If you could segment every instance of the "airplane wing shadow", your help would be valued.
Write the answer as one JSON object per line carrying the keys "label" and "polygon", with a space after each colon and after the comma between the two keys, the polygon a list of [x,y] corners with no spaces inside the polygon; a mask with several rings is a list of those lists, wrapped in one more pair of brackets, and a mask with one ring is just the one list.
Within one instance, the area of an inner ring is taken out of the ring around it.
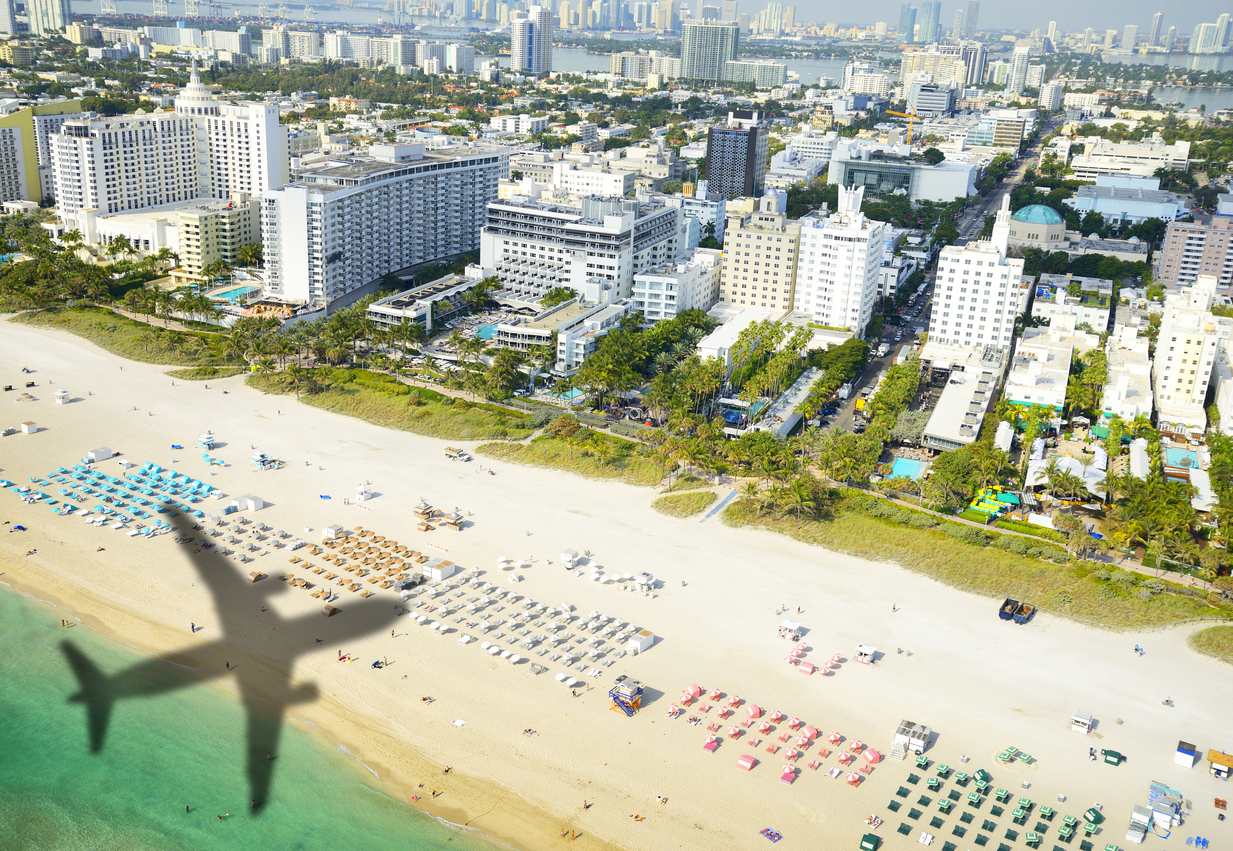
{"label": "airplane wing shadow", "polygon": [[[284,620],[270,607],[261,613],[262,604],[290,586],[272,580],[250,584],[235,566],[216,553],[186,549],[186,557],[211,592],[224,633],[220,639],[185,648],[159,658],[143,661],[109,676],[69,640],[60,645],[80,688],[68,701],[85,703],[88,740],[91,752],[102,752],[115,703],[123,699],[153,697],[191,684],[187,676],[172,676],[168,664],[188,668],[206,679],[235,675],[247,717],[245,752],[253,815],[260,811],[270,799],[285,709],[318,698],[316,685],[292,683],[293,668],[300,655],[315,648],[318,640],[331,645],[378,631],[397,617],[394,600],[371,598],[340,607],[339,615],[326,619],[314,614]],[[173,520],[176,535],[193,535],[192,518],[182,516]],[[218,662],[245,657],[258,660],[219,670]],[[270,649],[290,645],[294,651],[271,654]]]}

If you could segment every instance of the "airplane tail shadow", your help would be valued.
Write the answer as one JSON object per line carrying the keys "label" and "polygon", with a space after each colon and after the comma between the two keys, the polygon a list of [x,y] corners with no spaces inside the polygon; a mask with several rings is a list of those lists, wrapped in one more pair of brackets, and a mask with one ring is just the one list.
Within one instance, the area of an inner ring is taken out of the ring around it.
{"label": "airplane tail shadow", "polygon": [[69,697],[69,702],[81,702],[86,704],[87,716],[87,725],[91,751],[95,753],[101,752],[115,699],[109,679],[88,657],[67,640],[61,643],[62,650],[77,679],[80,689],[77,693]]}

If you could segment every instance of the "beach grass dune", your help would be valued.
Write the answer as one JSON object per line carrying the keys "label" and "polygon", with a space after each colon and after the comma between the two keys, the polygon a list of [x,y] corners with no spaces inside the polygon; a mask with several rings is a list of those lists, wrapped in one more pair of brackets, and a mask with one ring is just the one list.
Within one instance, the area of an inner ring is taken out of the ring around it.
{"label": "beach grass dune", "polygon": [[713,503],[716,497],[714,491],[704,490],[697,490],[679,493],[667,494],[656,499],[652,504],[653,509],[669,516],[685,518],[699,513]]}
{"label": "beach grass dune", "polygon": [[871,560],[888,560],[952,586],[1000,600],[1008,596],[1035,604],[1039,609],[1095,626],[1119,629],[1158,628],[1196,619],[1225,620],[1233,617],[1230,607],[1212,605],[1204,595],[1175,586],[1164,592],[1153,592],[1134,582],[1129,585],[1097,579],[1095,566],[1058,565],[1042,559],[1017,555],[997,546],[978,546],[937,529],[907,526],[855,510],[840,510],[832,517],[821,519],[801,519],[764,514],[747,499],[728,505],[721,517],[731,525],[765,528],[808,543]]}
{"label": "beach grass dune", "polygon": [[[467,440],[520,439],[530,435],[537,428],[533,418],[498,406],[473,402],[401,383],[391,376],[360,370],[322,368],[308,371],[306,392],[298,394],[300,401],[318,408],[361,419],[376,425],[444,439]],[[285,374],[268,376],[253,375],[248,379],[251,385],[265,392],[289,394],[296,391]]]}

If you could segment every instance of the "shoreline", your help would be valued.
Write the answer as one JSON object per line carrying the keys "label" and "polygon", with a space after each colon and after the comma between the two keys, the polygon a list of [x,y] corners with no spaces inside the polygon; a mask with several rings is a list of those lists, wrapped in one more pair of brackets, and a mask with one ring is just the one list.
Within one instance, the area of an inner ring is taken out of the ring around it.
{"label": "shoreline", "polygon": [[[364,719],[355,716],[324,692],[315,704],[283,714],[285,721],[354,763],[356,777],[380,793],[445,825],[457,833],[469,833],[490,844],[519,851],[536,851],[546,844],[527,822],[549,823],[550,817],[528,805],[509,807],[493,815],[494,807],[505,801],[512,791],[491,783],[451,772],[451,779],[435,781],[465,801],[456,805],[411,800],[418,786],[411,773],[426,777],[438,774],[441,767],[413,748],[397,743],[379,731],[364,728]],[[164,659],[154,645],[142,640],[136,634],[85,610],[94,604],[172,640],[178,639],[175,631],[132,610],[120,609],[88,592],[76,592],[84,598],[75,602],[67,598],[61,579],[41,570],[36,578],[20,577],[15,568],[26,563],[21,556],[0,550],[0,583],[8,587],[0,592],[17,594],[40,608],[53,607],[95,634],[116,643],[135,655],[152,657],[199,681],[199,685],[234,698],[236,690],[221,680],[205,678],[199,670]],[[494,785],[501,791],[496,803],[482,812],[469,805],[475,798],[487,796]],[[514,822],[500,822],[500,828],[474,824],[485,817],[494,822],[499,818],[512,818]],[[618,847],[593,839],[588,847],[618,851]],[[263,660],[250,654],[242,661],[260,665]],[[378,755],[384,748],[390,749],[389,757]]]}
{"label": "shoreline", "polygon": [[[480,581],[583,617],[588,609],[638,624],[656,635],[653,647],[585,680],[576,697],[553,678],[576,667],[544,657],[541,676],[453,639],[472,629],[448,620],[453,638],[434,635],[346,593],[338,616],[322,619],[318,602],[277,579],[291,553],[274,549],[248,566],[218,559],[229,576],[208,586],[190,548],[94,528],[2,493],[3,517],[30,530],[0,537],[2,580],[69,608],[124,642],[222,676],[224,659],[251,664],[319,686],[325,697],[286,712],[292,722],[358,763],[389,798],[405,802],[422,781],[447,792],[424,812],[518,848],[553,849],[565,824],[590,848],[762,849],[767,825],[809,847],[856,846],[870,811],[883,811],[910,764],[883,763],[855,788],[827,775],[838,755],[808,747],[793,786],[780,782],[780,730],[724,736],[715,755],[702,748],[706,728],[663,717],[679,690],[695,682],[884,750],[903,717],[929,724],[939,735],[930,758],[953,764],[969,753],[1012,785],[1013,771],[988,761],[1010,742],[1036,755],[1031,777],[1043,790],[1128,803],[1173,759],[1159,748],[1163,735],[1226,748],[1226,708],[1233,695],[1222,664],[1187,649],[1188,626],[1144,635],[1098,631],[1042,613],[1027,628],[1003,624],[986,596],[955,589],[889,562],[835,552],[787,537],[728,527],[713,517],[680,521],[652,510],[648,488],[482,458],[467,465],[444,457],[444,441],[389,430],[254,390],[235,377],[204,385],[170,381],[161,369],[123,361],[64,333],[9,326],[0,340],[0,363],[30,365],[41,398],[64,380],[79,399],[63,407],[44,397],[18,408],[40,431],[0,440],[0,474],[21,483],[106,444],[130,461],[167,464],[231,494],[258,493],[266,505],[252,519],[317,539],[330,524],[362,527],[481,572]],[[1077,707],[1106,720],[1104,745],[1133,755],[1128,769],[1096,771],[1064,722]],[[590,564],[609,573],[647,571],[660,581],[653,597],[623,592],[556,563],[565,548],[587,552]],[[806,628],[809,662],[845,658],[835,671],[804,676],[784,662],[785,645],[777,630],[786,606]],[[464,513],[468,530],[419,532],[407,509],[422,499]],[[610,710],[606,688],[622,673],[647,683],[643,709],[631,718]],[[197,450],[171,451],[209,428],[227,467],[203,464]],[[859,642],[881,648],[876,666],[845,664]],[[287,461],[277,473],[250,469],[251,450]],[[190,619],[207,643],[223,635],[224,644],[184,650]],[[372,484],[373,500],[344,506],[357,482]],[[242,580],[255,567],[272,576],[258,587]],[[501,553],[521,560],[521,568],[492,568]],[[736,758],[748,750],[759,766],[742,772]],[[1131,641],[1151,643],[1147,657],[1129,653]],[[363,661],[387,657],[390,670],[371,670]],[[1186,794],[1207,795],[1197,771]],[[1177,699],[1177,710],[1159,705],[1165,688]],[[362,664],[338,664],[335,651],[345,651]],[[1206,812],[1193,826],[1207,831]]]}

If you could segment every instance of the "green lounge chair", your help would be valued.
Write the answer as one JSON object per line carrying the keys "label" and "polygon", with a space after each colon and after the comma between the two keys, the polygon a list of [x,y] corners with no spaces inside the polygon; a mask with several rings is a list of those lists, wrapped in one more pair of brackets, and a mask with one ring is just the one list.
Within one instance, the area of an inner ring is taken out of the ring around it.
{"label": "green lounge chair", "polygon": [[964,772],[956,772],[954,778],[956,783],[965,787],[970,780],[969,775]]}
{"label": "green lounge chair", "polygon": [[982,799],[980,794],[977,792],[972,792],[968,794],[967,799],[970,806],[979,807]]}
{"label": "green lounge chair", "polygon": [[1031,810],[1034,804],[1031,800],[1025,797],[1021,797],[1018,801],[1018,806],[1026,810]]}
{"label": "green lounge chair", "polygon": [[916,757],[915,763],[918,767],[923,769],[927,767],[929,762],[928,758],[927,758],[922,754]]}
{"label": "green lounge chair", "polygon": [[936,767],[936,772],[938,776],[944,778],[950,774],[951,768],[946,764],[938,764]]}
{"label": "green lounge chair", "polygon": [[1054,812],[1052,808],[1047,806],[1042,806],[1039,810],[1039,815],[1047,820],[1051,820],[1054,816]]}
{"label": "green lounge chair", "polygon": [[995,797],[999,802],[1003,802],[1007,801],[1011,797],[1011,793],[1006,790],[1002,788],[998,788],[995,793]]}
{"label": "green lounge chair", "polygon": [[1025,842],[1029,847],[1036,848],[1040,841],[1041,837],[1036,832],[1028,832],[1025,838]]}
{"label": "green lounge chair", "polygon": [[935,777],[927,778],[927,787],[931,790],[936,791],[941,786],[941,781]]}
{"label": "green lounge chair", "polygon": [[938,809],[944,813],[948,813],[953,805],[950,800],[944,798],[938,800],[937,803]]}

